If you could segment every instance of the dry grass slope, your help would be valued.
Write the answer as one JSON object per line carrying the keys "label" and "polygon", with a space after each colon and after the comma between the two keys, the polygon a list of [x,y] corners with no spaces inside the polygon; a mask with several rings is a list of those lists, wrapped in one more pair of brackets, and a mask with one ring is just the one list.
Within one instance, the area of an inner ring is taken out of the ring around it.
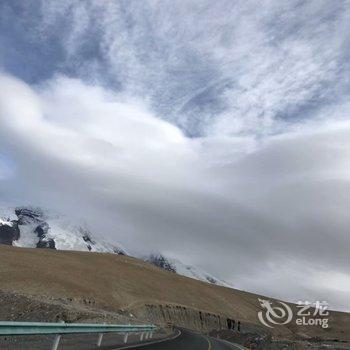
{"label": "dry grass slope", "polygon": [[[147,304],[175,304],[234,318],[243,322],[259,324],[257,317],[257,312],[260,308],[258,301],[258,295],[209,284],[184,277],[171,273],[134,258],[111,254],[105,254],[20,248],[0,245],[0,290],[9,293],[17,293],[43,300],[69,300],[74,304],[91,303],[91,308],[104,309],[109,311],[126,310],[134,310]],[[329,329],[325,331],[318,327],[280,327],[273,332],[286,337],[290,337],[295,335],[318,336],[330,339],[350,339],[350,314],[334,312],[331,316]]]}

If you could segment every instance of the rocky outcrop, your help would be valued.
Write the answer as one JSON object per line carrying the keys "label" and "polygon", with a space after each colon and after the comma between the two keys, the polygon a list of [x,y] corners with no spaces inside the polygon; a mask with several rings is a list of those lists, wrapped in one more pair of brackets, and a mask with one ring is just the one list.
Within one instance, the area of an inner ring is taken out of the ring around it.
{"label": "rocky outcrop", "polygon": [[147,320],[152,323],[161,325],[170,324],[177,326],[196,330],[202,332],[208,332],[214,330],[218,330],[229,329],[230,323],[227,321],[233,322],[233,318],[229,318],[224,315],[220,315],[193,308],[186,307],[181,305],[167,304],[146,304],[133,309],[132,312],[136,317]]}
{"label": "rocky outcrop", "polygon": [[34,231],[39,239],[38,243],[36,245],[37,248],[41,248],[56,249],[55,241],[51,238],[48,237],[49,225],[45,222],[41,222],[36,228]]}
{"label": "rocky outcrop", "polygon": [[19,239],[20,233],[17,223],[18,222],[6,221],[0,221],[0,244],[12,245],[14,241]]}
{"label": "rocky outcrop", "polygon": [[169,259],[168,259],[161,255],[157,255],[151,254],[149,257],[144,260],[156,266],[164,269],[170,272],[176,273],[177,271],[175,265],[170,262]]}
{"label": "rocky outcrop", "polygon": [[42,223],[43,221],[44,216],[42,210],[38,208],[33,208],[19,207],[15,209],[15,213],[18,218],[17,223],[18,221],[18,225],[24,225],[36,223]]}

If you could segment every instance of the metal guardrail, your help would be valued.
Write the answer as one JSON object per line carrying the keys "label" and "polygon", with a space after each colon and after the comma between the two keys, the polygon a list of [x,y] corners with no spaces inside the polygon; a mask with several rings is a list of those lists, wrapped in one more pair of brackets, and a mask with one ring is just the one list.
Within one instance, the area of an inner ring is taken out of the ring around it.
{"label": "metal guardrail", "polygon": [[140,333],[140,340],[152,338],[153,333],[156,329],[156,326],[152,325],[127,325],[105,324],[90,324],[68,323],[52,323],[30,322],[14,322],[0,321],[0,336],[38,335],[45,335],[52,334],[56,335],[52,345],[51,350],[57,350],[60,342],[61,335],[65,334],[98,333],[97,346],[101,346],[103,335],[105,333],[110,333],[114,332],[119,333],[124,333],[124,343],[127,343],[129,333]]}

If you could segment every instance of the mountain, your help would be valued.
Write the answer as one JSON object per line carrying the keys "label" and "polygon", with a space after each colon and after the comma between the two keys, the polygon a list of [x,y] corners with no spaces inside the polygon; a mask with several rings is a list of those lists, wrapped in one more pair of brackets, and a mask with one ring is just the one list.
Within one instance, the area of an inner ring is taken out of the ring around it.
{"label": "mountain", "polygon": [[93,234],[84,225],[76,224],[66,217],[62,215],[54,214],[48,211],[40,208],[24,207],[19,207],[15,208],[2,208],[0,211],[0,243],[14,246],[32,248],[47,248],[61,250],[70,250],[100,252],[113,253],[127,255],[126,250],[120,245],[114,245],[100,240],[96,240]]}
{"label": "mountain", "polygon": [[218,279],[210,274],[199,268],[194,266],[184,264],[180,261],[178,259],[168,258],[162,255],[151,255],[143,259],[144,260],[153,264],[154,265],[164,269],[168,271],[182,275],[188,277],[206,282],[213,284],[227,287],[232,288],[232,286],[227,283],[223,281]]}
{"label": "mountain", "polygon": [[[123,255],[130,255],[124,247],[120,244],[112,244],[97,238],[85,225],[72,220],[65,216],[39,208],[26,206],[13,208],[4,207],[0,207],[0,244],[10,245],[27,248],[46,248],[59,250],[89,251],[94,252],[113,253]],[[233,287],[197,267],[183,264],[181,261],[161,255],[150,254],[152,255],[144,257],[138,257],[145,261],[171,272],[213,284],[229,287]]]}

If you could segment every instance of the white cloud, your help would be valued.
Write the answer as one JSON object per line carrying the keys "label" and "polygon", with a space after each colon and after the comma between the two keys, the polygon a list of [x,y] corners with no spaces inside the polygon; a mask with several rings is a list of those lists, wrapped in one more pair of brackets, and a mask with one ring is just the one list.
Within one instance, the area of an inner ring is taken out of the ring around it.
{"label": "white cloud", "polygon": [[[348,252],[350,224],[347,213],[350,195],[349,177],[350,127],[349,122],[318,124],[318,128],[306,126],[290,133],[268,138],[259,144],[249,138],[205,138],[193,140],[185,137],[180,130],[156,117],[141,103],[95,86],[89,86],[77,80],[59,77],[34,89],[14,78],[2,75],[0,83],[0,147],[10,155],[16,170],[6,181],[0,182],[0,192],[21,202],[41,205],[85,218],[98,232],[112,240],[121,241],[134,252],[167,251],[188,263],[197,264],[233,283],[237,287],[287,298],[319,297],[324,292],[333,306],[343,307],[347,299],[340,295],[336,286],[332,289],[315,283],[321,273],[349,274]],[[309,266],[310,279],[302,278],[288,282],[284,277],[287,272],[304,275],[305,265]],[[279,287],[282,280],[284,288]]]}
{"label": "white cloud", "polygon": [[[349,68],[347,62],[349,42],[348,38],[350,11],[345,2],[308,1],[307,3],[270,1],[259,4],[254,1],[239,1],[233,6],[231,1],[202,1],[198,3],[178,1],[131,1],[127,3],[108,1],[103,3],[94,1],[78,2],[69,1],[58,7],[54,1],[44,1],[42,7],[43,23],[38,27],[48,32],[64,23],[72,30],[63,30],[61,43],[67,55],[67,59],[63,66],[74,66],[81,76],[92,81],[101,79],[101,71],[108,72],[109,79],[116,81],[120,89],[150,102],[162,118],[169,120],[181,126],[188,134],[219,136],[224,134],[232,136],[253,134],[258,136],[278,132],[289,124],[305,118],[310,109],[320,109],[325,105],[336,103],[339,98],[349,98],[349,89],[342,77],[347,74]],[[84,55],[92,46],[98,55]]]}

